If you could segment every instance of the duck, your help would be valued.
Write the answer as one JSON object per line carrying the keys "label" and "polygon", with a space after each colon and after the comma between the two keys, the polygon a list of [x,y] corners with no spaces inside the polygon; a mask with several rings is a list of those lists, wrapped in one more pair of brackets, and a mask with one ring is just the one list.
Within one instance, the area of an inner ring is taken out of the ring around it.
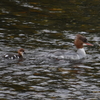
{"label": "duck", "polygon": [[18,59],[23,58],[23,56],[25,52],[26,51],[22,48],[21,47],[18,51],[18,54],[5,54],[3,57],[7,59]]}
{"label": "duck", "polygon": [[63,59],[74,60],[78,60],[86,57],[86,53],[84,48],[84,44],[85,45],[93,46],[93,44],[89,43],[86,37],[80,34],[77,34],[74,40],[74,45],[76,46],[77,50],[77,52],[73,52],[69,53],[69,52],[59,50],[61,51],[59,52],[57,52],[53,54],[49,55],[50,56],[57,59]]}
{"label": "duck", "polygon": [[86,37],[83,36],[79,34],[77,34],[75,40],[74,41],[74,45],[75,45],[77,49],[77,53],[78,59],[83,58],[87,57],[86,56],[86,53],[84,47],[86,45],[93,46],[93,44],[89,43]]}

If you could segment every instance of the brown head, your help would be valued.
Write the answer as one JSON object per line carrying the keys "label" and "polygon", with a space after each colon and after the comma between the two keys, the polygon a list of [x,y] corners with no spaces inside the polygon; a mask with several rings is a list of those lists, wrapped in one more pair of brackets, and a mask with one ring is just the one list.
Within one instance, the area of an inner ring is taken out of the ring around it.
{"label": "brown head", "polygon": [[88,43],[87,39],[83,36],[79,34],[78,33],[75,39],[74,43],[77,48],[83,48],[83,44],[84,44],[88,45],[93,46],[92,44]]}
{"label": "brown head", "polygon": [[24,48],[23,50],[22,48],[18,50],[19,57],[20,56],[24,57],[23,56],[24,52],[25,54]]}

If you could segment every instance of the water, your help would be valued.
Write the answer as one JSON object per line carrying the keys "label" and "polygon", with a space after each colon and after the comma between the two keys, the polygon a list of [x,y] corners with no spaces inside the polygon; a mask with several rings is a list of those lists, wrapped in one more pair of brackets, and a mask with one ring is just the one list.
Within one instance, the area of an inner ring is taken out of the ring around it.
{"label": "water", "polygon": [[[71,0],[72,1],[60,0],[61,1],[53,0],[46,1],[44,0],[40,1],[36,0],[11,0],[5,1],[7,0],[1,0],[0,3],[0,52],[1,56],[7,53],[12,53],[10,52],[16,53],[19,48],[24,48],[26,53],[23,60],[5,60],[0,56],[0,99],[3,100],[99,100],[100,98],[100,56],[99,58],[100,50],[100,35],[99,30],[100,32],[100,26],[99,15],[100,10],[99,8],[100,4],[98,0],[86,1],[85,0],[81,1]],[[76,34],[81,34],[87,37],[90,43],[91,43],[95,46],[86,46],[85,49],[87,54],[87,58],[82,61],[77,61],[79,62],[74,61],[70,62],[66,60],[59,60],[55,59],[51,60],[42,57],[42,55],[48,55],[52,52],[55,52],[59,50],[66,50],[66,52],[73,51],[71,50],[75,49],[73,42]]]}

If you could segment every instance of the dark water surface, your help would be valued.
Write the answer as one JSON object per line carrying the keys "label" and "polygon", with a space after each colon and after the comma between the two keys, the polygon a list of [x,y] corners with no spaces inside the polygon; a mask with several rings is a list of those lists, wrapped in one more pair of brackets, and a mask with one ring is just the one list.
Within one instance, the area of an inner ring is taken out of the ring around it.
{"label": "dark water surface", "polygon": [[[0,56],[0,100],[100,100],[100,42],[100,0],[93,0],[89,1],[85,0],[31,0],[0,0],[0,52],[1,56],[6,53],[11,53],[11,52],[15,53],[19,48],[24,48],[26,52],[23,60],[5,60]],[[87,37],[90,43],[94,44],[94,47],[86,46],[85,49],[87,53],[87,57],[85,60],[76,62],[74,61],[70,62],[66,60],[61,60],[55,61],[57,60],[50,61],[47,59],[42,57],[42,55],[48,55],[52,52],[56,52],[58,50],[66,50],[66,52],[75,49],[73,43],[76,34],[81,34]]]}

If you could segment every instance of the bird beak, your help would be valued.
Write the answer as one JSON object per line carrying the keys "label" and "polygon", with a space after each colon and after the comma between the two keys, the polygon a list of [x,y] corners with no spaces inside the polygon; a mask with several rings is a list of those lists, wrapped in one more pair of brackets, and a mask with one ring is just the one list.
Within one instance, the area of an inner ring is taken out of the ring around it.
{"label": "bird beak", "polygon": [[25,50],[23,53],[26,54]]}
{"label": "bird beak", "polygon": [[91,43],[83,43],[87,45],[93,46]]}

